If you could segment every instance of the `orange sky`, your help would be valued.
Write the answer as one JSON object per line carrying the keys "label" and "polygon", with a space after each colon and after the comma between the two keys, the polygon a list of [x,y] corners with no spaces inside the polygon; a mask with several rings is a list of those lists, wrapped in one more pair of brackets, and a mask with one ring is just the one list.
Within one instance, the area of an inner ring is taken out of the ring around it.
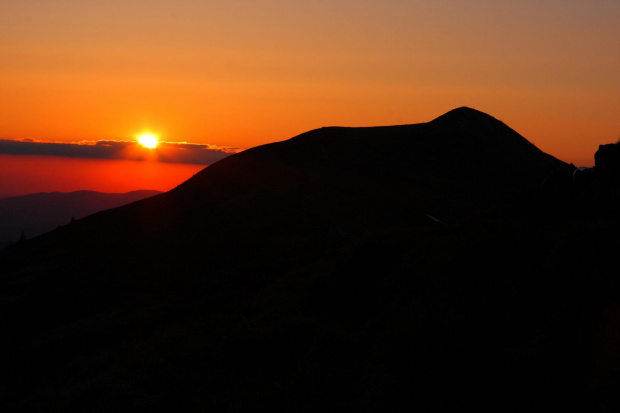
{"label": "orange sky", "polygon": [[8,179],[0,181],[0,197],[4,195],[22,195],[39,192],[68,192],[80,190],[85,188],[104,192],[127,192],[139,189],[152,189],[164,191],[170,190],[204,168],[202,165],[130,161],[118,160],[80,159],[51,156],[28,156],[0,155],[0,170],[7,171],[20,179]]}
{"label": "orange sky", "polygon": [[[591,165],[597,145],[617,141],[620,132],[620,2],[616,0],[517,0],[389,1],[351,0],[221,1],[158,0],[91,2],[73,0],[2,2],[0,20],[0,139],[30,138],[60,141],[91,140],[127,140],[148,129],[165,140],[212,144],[245,148],[291,137],[307,130],[329,125],[360,126],[426,122],[457,106],[470,106],[499,118],[546,152],[577,165]],[[2,161],[0,179],[19,179]]]}

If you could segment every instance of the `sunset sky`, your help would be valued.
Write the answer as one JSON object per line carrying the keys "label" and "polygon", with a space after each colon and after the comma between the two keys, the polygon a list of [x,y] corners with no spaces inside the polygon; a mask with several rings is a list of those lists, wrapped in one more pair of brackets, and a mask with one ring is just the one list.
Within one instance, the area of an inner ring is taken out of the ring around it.
{"label": "sunset sky", "polygon": [[[111,192],[138,189],[169,190],[211,162],[244,148],[282,140],[321,126],[367,126],[426,122],[456,107],[469,106],[485,112],[505,122],[545,152],[578,165],[591,166],[598,144],[616,142],[620,135],[620,0],[484,0],[404,1],[337,0],[167,1],[158,0],[92,1],[62,0],[5,0],[0,2],[0,141],[0,195],[45,191],[89,189]],[[137,135],[151,131],[166,143],[183,142],[182,146],[161,146],[143,155],[126,155]],[[96,141],[108,142],[105,153],[94,150],[103,146]],[[109,148],[125,148],[110,155]]]}

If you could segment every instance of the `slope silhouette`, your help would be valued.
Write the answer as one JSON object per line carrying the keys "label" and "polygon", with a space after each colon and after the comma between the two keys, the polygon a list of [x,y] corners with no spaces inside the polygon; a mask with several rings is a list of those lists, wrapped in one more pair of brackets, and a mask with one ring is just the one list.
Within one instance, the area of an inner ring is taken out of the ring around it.
{"label": "slope silhouette", "polygon": [[[326,127],[305,133],[286,141],[260,146],[223,159],[167,193],[96,214],[0,252],[4,329],[2,378],[6,409],[80,411],[92,409],[151,411],[214,409],[219,411],[280,410],[396,410],[447,411],[474,409],[510,410],[580,408],[596,411],[614,405],[612,394],[613,353],[601,351],[613,341],[605,331],[597,333],[602,316],[613,319],[613,251],[618,243],[610,235],[618,225],[611,216],[600,222],[592,213],[599,210],[572,183],[573,168],[541,151],[503,123],[474,109],[458,108],[426,124],[363,128]],[[550,175],[569,180],[560,190],[549,189]],[[589,236],[587,249],[573,241]]]}
{"label": "slope silhouette", "polygon": [[[109,266],[118,261],[129,267],[134,265],[159,273],[168,271],[169,266],[185,266],[183,273],[194,279],[196,256],[204,259],[200,272],[251,264],[257,267],[280,265],[300,259],[315,259],[316,254],[342,247],[372,231],[394,228],[402,229],[426,227],[432,224],[427,214],[449,223],[487,212],[499,203],[537,188],[548,174],[568,167],[563,163],[541,152],[511,129],[493,118],[472,109],[459,108],[427,124],[366,128],[321,128],[285,141],[251,149],[218,162],[168,193],[126,207],[95,215],[51,238],[38,240],[30,246],[36,253],[57,255],[57,249],[67,254],[67,262],[85,265],[103,254],[110,258]],[[165,275],[154,277],[166,282],[178,283]]]}
{"label": "slope silhouette", "polygon": [[84,190],[65,193],[61,192],[43,193],[37,193],[20,196],[7,197],[0,200],[0,246],[7,245],[11,242],[15,242],[23,231],[29,237],[33,237],[56,228],[60,225],[68,224],[72,217],[78,219],[99,211],[124,205],[160,193],[159,191],[142,190],[125,193],[105,193]]}

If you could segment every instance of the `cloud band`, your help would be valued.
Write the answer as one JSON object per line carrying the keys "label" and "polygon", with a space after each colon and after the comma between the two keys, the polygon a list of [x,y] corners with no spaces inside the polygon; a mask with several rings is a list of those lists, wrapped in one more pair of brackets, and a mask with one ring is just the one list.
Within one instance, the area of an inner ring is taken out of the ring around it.
{"label": "cloud band", "polygon": [[204,144],[160,142],[157,148],[153,149],[145,148],[135,141],[83,141],[75,143],[55,142],[40,141],[31,139],[21,139],[17,140],[5,139],[0,139],[0,154],[23,155],[42,155],[100,159],[115,159],[140,161],[147,160],[153,160],[170,163],[180,163],[209,165],[231,154],[239,152],[243,149]]}

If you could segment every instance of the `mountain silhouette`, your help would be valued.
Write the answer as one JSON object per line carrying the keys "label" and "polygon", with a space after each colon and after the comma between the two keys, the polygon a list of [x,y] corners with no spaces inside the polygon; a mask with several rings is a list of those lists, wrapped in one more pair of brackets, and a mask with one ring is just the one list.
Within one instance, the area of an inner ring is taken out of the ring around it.
{"label": "mountain silhouette", "polygon": [[160,193],[160,191],[141,190],[124,193],[104,193],[93,191],[82,190],[68,193],[59,192],[27,194],[29,195],[0,198],[0,246],[7,245],[11,242],[16,242],[23,231],[30,238],[69,223],[71,219],[78,219],[99,211],[125,205]]}
{"label": "mountain silhouette", "polygon": [[[212,409],[220,411],[279,410],[398,410],[447,411],[475,409],[507,410],[581,408],[595,411],[613,407],[613,336],[600,320],[613,324],[615,292],[613,252],[619,242],[611,235],[618,226],[613,215],[598,216],[599,206],[583,195],[595,190],[573,185],[574,168],[541,151],[501,121],[474,109],[458,108],[425,124],[362,128],[328,127],[307,132],[291,139],[250,149],[219,161],[167,193],[85,217],[59,229],[0,251],[4,336],[2,352],[5,409],[75,411],[94,409],[153,411]],[[588,236],[587,246],[574,242]]]}

